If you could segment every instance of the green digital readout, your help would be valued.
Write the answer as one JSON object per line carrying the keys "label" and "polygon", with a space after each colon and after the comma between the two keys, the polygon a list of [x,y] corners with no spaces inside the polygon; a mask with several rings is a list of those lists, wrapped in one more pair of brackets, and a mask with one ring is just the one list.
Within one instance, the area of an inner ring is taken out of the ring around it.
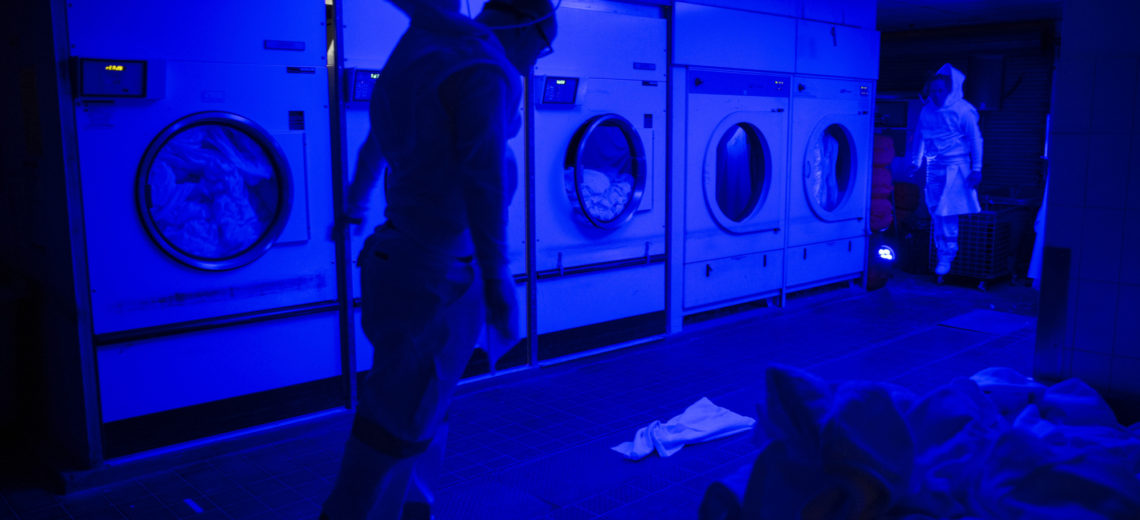
{"label": "green digital readout", "polygon": [[80,82],[79,95],[93,97],[112,97],[141,98],[146,96],[146,76],[147,62],[131,60],[109,60],[81,58],[79,64],[79,72]]}

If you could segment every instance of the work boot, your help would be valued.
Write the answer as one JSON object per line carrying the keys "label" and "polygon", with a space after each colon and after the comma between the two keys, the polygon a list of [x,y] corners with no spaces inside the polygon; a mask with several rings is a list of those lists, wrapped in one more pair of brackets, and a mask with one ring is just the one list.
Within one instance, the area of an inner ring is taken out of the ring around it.
{"label": "work boot", "polygon": [[935,273],[940,276],[948,274],[951,268],[951,260],[942,258],[938,262],[935,269]]}

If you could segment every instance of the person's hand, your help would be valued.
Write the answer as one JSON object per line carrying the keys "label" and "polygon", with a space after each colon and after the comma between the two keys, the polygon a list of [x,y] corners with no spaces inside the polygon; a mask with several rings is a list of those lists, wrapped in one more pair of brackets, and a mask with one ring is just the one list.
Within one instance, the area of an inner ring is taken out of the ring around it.
{"label": "person's hand", "polygon": [[341,215],[336,218],[330,227],[328,233],[330,241],[336,241],[337,237],[341,236],[351,227],[354,236],[360,236],[363,232],[363,227],[364,219],[361,217],[346,215]]}
{"label": "person's hand", "polygon": [[513,278],[507,276],[499,279],[485,280],[485,298],[487,313],[488,333],[493,341],[501,342],[505,350],[515,345],[521,338],[517,300],[515,286]]}
{"label": "person's hand", "polygon": [[967,184],[970,189],[974,189],[981,183],[982,177],[981,171],[975,170],[970,173],[966,180]]}

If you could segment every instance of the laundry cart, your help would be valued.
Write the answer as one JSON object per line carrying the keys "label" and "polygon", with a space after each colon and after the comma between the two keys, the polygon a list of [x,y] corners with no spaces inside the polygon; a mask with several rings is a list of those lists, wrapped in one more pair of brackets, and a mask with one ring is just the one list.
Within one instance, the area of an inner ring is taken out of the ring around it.
{"label": "laundry cart", "polygon": [[[1027,208],[996,206],[975,214],[961,215],[959,221],[958,253],[953,262],[948,276],[965,278],[977,281],[978,290],[986,290],[988,283],[1010,275],[1012,271],[1011,260],[1014,253],[1012,243],[1012,229],[1015,219],[1023,218]],[[933,234],[929,242],[929,268],[932,273],[937,261],[937,256]]]}

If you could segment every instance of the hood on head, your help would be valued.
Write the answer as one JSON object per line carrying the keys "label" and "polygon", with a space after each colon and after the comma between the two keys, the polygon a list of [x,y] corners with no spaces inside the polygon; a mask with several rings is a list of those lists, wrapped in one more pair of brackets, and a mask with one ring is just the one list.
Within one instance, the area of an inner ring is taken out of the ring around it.
{"label": "hood on head", "polygon": [[966,76],[959,70],[955,68],[950,64],[946,63],[937,71],[936,75],[945,75],[951,77],[951,90],[943,106],[949,106],[964,98],[964,93],[963,86]]}

